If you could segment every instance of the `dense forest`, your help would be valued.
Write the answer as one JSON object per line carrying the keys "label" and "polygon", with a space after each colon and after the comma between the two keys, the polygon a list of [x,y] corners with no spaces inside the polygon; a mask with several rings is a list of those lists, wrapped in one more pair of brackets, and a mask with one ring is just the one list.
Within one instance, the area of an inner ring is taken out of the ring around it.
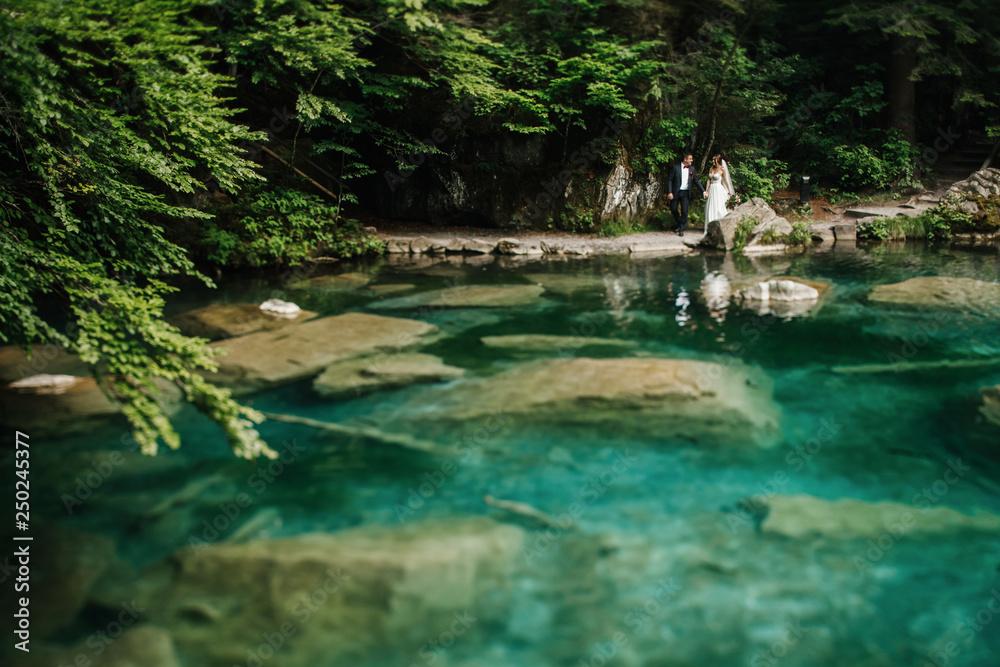
{"label": "dense forest", "polygon": [[164,299],[184,276],[210,283],[216,267],[286,270],[318,254],[345,257],[378,250],[380,242],[362,229],[368,220],[393,219],[449,224],[594,232],[609,221],[598,201],[611,180],[647,198],[630,216],[653,217],[658,207],[655,187],[684,150],[694,151],[699,172],[714,152],[726,156],[741,195],[769,199],[806,173],[826,193],[916,188],[930,179],[938,159],[967,137],[999,138],[1000,16],[987,0],[926,1],[616,0],[219,0],[8,0],[0,12],[0,341],[22,345],[57,344],[83,357],[109,394],[119,400],[145,452],[179,440],[155,399],[157,378],[178,384],[189,400],[221,425],[238,455],[272,454],[253,427],[262,417],[205,380],[199,371],[213,365],[207,347],[163,322]]}

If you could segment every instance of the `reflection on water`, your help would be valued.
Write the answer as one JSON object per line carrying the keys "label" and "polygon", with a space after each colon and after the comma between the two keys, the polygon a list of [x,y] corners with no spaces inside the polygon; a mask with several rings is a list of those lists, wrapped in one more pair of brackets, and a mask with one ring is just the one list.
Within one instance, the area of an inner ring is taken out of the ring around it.
{"label": "reflection on water", "polygon": [[[333,401],[320,398],[308,379],[249,396],[255,408],[352,427],[344,435],[271,420],[261,434],[284,451],[281,460],[248,464],[229,455],[219,433],[189,407],[178,416],[183,448],[149,460],[128,452],[115,464],[123,423],[96,425],[85,437],[33,439],[33,517],[39,524],[37,580],[32,580],[37,664],[71,664],[79,655],[93,664],[200,665],[439,665],[481,667],[524,665],[996,665],[1000,659],[1000,624],[994,622],[1000,548],[998,426],[984,417],[979,389],[1000,384],[1000,366],[949,367],[932,362],[999,358],[998,316],[959,307],[932,312],[874,303],[867,298],[872,286],[937,274],[1000,283],[998,256],[904,248],[773,257],[594,258],[577,260],[399,265],[377,262],[338,271],[352,279],[316,281],[317,288],[236,282],[215,295],[195,294],[170,306],[177,313],[217,299],[237,303],[280,293],[322,316],[364,310],[432,322],[444,333],[420,350],[467,371],[462,379],[385,390]],[[544,294],[518,306],[374,310],[379,301],[449,288],[455,280],[474,285],[542,285]],[[732,301],[733,291],[774,276],[793,276],[830,287],[820,300],[792,316],[769,314]],[[431,441],[450,453],[432,454],[365,437],[364,429]],[[614,365],[617,358],[678,360],[653,376],[642,364],[625,373]],[[757,442],[754,418],[774,413],[778,444]],[[526,335],[522,349],[484,346],[481,337]],[[885,371],[893,355],[928,364],[924,370]],[[115,627],[123,602],[144,608],[126,627]],[[728,380],[702,395],[695,389],[725,373]],[[574,357],[602,360],[593,364],[556,364]]]}

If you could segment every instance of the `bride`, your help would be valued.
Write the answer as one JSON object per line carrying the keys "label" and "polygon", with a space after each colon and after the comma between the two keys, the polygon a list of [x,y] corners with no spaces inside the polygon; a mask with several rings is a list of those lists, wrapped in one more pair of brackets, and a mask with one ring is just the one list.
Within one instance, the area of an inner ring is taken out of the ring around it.
{"label": "bride", "polygon": [[707,199],[704,220],[703,232],[707,231],[707,226],[709,222],[723,218],[728,212],[726,204],[730,196],[735,194],[727,165],[719,153],[712,157],[712,166],[709,172],[709,183],[707,191]]}

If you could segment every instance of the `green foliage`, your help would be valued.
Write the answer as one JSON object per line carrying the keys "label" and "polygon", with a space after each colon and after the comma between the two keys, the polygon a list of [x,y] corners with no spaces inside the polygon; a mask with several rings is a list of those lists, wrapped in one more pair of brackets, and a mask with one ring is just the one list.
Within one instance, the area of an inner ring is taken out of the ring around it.
{"label": "green foliage", "polygon": [[683,152],[691,133],[697,127],[697,121],[691,117],[687,109],[660,119],[644,134],[638,145],[638,151],[641,156],[640,167],[652,172],[664,172],[677,163],[679,155]]}
{"label": "green foliage", "polygon": [[866,223],[859,223],[857,226],[857,238],[860,240],[884,240],[892,238],[888,222],[890,218],[881,217]]}
{"label": "green foliage", "polygon": [[603,222],[598,230],[598,235],[602,237],[615,237],[649,231],[654,231],[653,227],[644,224],[637,220],[621,218],[615,218],[611,220]]}
{"label": "green foliage", "polygon": [[559,229],[575,233],[593,233],[598,230],[596,221],[594,219],[594,211],[588,206],[580,207],[566,206],[563,211],[557,215],[557,225]]}
{"label": "green foliage", "polygon": [[752,237],[753,230],[760,221],[750,216],[743,216],[734,230],[733,253],[740,254],[750,241]]}
{"label": "green foliage", "polygon": [[953,233],[967,230],[972,223],[971,215],[963,210],[947,203],[943,203],[915,217],[899,216],[894,218],[882,217],[871,222],[858,225],[858,239],[897,240],[913,239],[926,240],[933,243],[949,241]]}
{"label": "green foliage", "polygon": [[902,186],[909,187],[917,184],[913,177],[916,169],[915,162],[915,150],[901,135],[897,130],[890,130],[880,149],[876,151],[862,144],[852,146],[842,145],[834,148],[829,162],[830,168],[836,174],[841,185],[855,189],[868,188],[883,190],[893,187]]}
{"label": "green foliage", "polygon": [[[164,228],[182,218],[204,220],[208,214],[169,203],[165,196],[196,192],[207,174],[229,189],[258,177],[235,145],[261,137],[232,122],[230,110],[219,104],[218,89],[228,81],[211,70],[214,51],[204,44],[207,29],[184,14],[195,4],[149,0],[140,3],[75,1],[58,4],[20,0],[0,11],[0,55],[6,72],[0,83],[0,164],[5,177],[0,183],[0,262],[4,267],[0,305],[0,340],[10,344],[54,343],[78,354],[93,367],[100,384],[120,405],[144,451],[155,452],[159,440],[173,448],[179,442],[157,399],[156,379],[179,385],[187,398],[218,423],[239,456],[273,455],[252,427],[261,415],[235,403],[227,392],[207,384],[198,372],[212,365],[203,340],[186,338],[162,321],[162,295],[170,290],[158,277],[182,274],[197,275],[184,248],[169,241]],[[69,324],[60,329],[35,305],[42,301],[61,306]]]}
{"label": "green foliage", "polygon": [[794,246],[809,246],[812,242],[811,223],[807,221],[796,221],[791,223],[792,227],[792,232],[784,236],[784,241],[787,245]]}
{"label": "green foliage", "polygon": [[251,267],[296,265],[311,259],[315,252],[329,252],[335,256],[348,257],[384,250],[384,244],[360,231],[358,226],[337,221],[338,208],[300,190],[277,186],[248,188],[237,194],[234,201],[226,206],[213,205],[209,210],[216,215],[213,219],[199,226],[201,248],[207,259],[222,265]]}
{"label": "green foliage", "polygon": [[728,162],[734,186],[738,192],[743,194],[745,199],[760,197],[766,201],[771,201],[775,191],[788,187],[789,181],[789,176],[787,172],[787,164],[772,157],[763,150],[753,149],[744,149],[734,152],[732,160]]}
{"label": "green foliage", "polygon": [[784,235],[779,232],[776,228],[771,227],[764,230],[759,236],[759,242],[763,245],[776,245],[784,242]]}

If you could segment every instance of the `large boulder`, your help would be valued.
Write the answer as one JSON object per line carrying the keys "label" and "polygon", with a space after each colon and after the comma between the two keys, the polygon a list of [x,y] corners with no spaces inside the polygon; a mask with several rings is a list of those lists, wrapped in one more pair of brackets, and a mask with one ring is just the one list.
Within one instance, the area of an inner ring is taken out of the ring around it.
{"label": "large boulder", "polygon": [[1000,169],[994,168],[987,168],[974,173],[968,178],[953,184],[942,198],[941,202],[947,205],[956,206],[971,214],[975,220],[985,218],[989,213],[983,208],[981,200],[1000,197]]}
{"label": "large boulder", "polygon": [[[119,415],[119,408],[101,389],[94,378],[71,375],[38,374],[29,376],[0,387],[0,419],[32,435],[66,435],[87,432],[99,423]],[[162,409],[168,414],[175,414],[180,408],[181,392],[178,386],[158,378],[154,382],[157,392],[156,398]]]}
{"label": "large boulder", "polygon": [[12,345],[0,347],[0,384],[6,384],[32,376],[41,374],[58,375],[69,375],[79,377],[86,377],[90,375],[88,367],[79,357],[53,345],[37,345],[32,347],[30,358],[27,351],[24,347]]}
{"label": "large boulder", "polygon": [[732,250],[735,245],[736,229],[744,219],[754,221],[749,242],[746,247],[759,245],[760,236],[766,230],[773,229],[776,234],[789,234],[793,231],[790,223],[784,217],[779,217],[763,199],[755,198],[739,205],[722,219],[710,222],[707,226],[705,235],[699,246],[723,250]]}
{"label": "large boulder", "polygon": [[779,317],[794,317],[806,314],[814,309],[821,297],[830,288],[826,284],[799,278],[786,276],[756,282],[736,291],[732,297],[743,306],[760,314],[772,314]]}
{"label": "large boulder", "polygon": [[684,440],[701,444],[740,444],[754,442],[768,447],[778,430],[778,411],[772,400],[772,384],[766,376],[737,362],[724,364],[680,359],[636,358],[614,359],[570,358],[529,362],[497,375],[461,382],[450,388],[414,399],[409,406],[418,420],[453,421],[483,419],[499,411],[515,423],[562,423],[609,429],[609,431]]}
{"label": "large boulder", "polygon": [[871,302],[917,310],[941,310],[956,311],[985,316],[993,316],[1000,313],[1000,284],[967,278],[936,276],[925,276],[910,279],[900,283],[874,286],[868,296]]}
{"label": "large boulder", "polygon": [[661,182],[652,174],[637,174],[622,160],[616,163],[605,181],[597,202],[597,210],[600,220],[604,222],[615,219],[633,220],[642,219],[654,212],[662,189]]}
{"label": "large boulder", "polygon": [[371,308],[381,310],[414,310],[426,307],[457,308],[466,307],[512,307],[536,304],[544,290],[540,285],[466,285],[427,292],[407,297],[386,300],[371,304]]}
{"label": "large boulder", "polygon": [[321,664],[362,664],[374,654],[385,650],[412,651],[449,629],[457,634],[508,619],[511,575],[520,564],[524,530],[481,517],[461,520],[414,522],[394,527],[365,527],[332,534],[306,534],[291,538],[189,547],[176,552],[171,564],[146,578],[159,586],[139,586],[149,598],[141,600],[153,622],[170,630],[180,651],[205,666],[245,664],[259,646],[267,647],[267,635],[281,640],[281,664],[288,667],[310,667]]}
{"label": "large boulder", "polygon": [[946,506],[915,506],[892,502],[869,502],[847,498],[831,501],[807,495],[777,495],[766,499],[766,515],[761,524],[761,531],[797,538],[813,535],[821,535],[836,539],[877,539],[889,530],[888,526],[896,526],[907,535],[934,535],[962,530],[969,530],[1000,533],[1000,516],[986,511],[964,514]]}
{"label": "large boulder", "polygon": [[[0,347],[0,419],[32,435],[69,435],[90,430],[98,423],[113,418],[119,414],[119,408],[102,390],[92,375],[88,366],[79,357],[53,345],[34,346],[30,359],[25,348],[17,346]],[[155,397],[164,411],[172,415],[181,408],[181,390],[175,385],[159,378],[154,381],[157,393]]]}
{"label": "large boulder", "polygon": [[230,304],[215,304],[182,313],[171,317],[168,321],[179,328],[185,335],[216,340],[249,334],[257,331],[278,329],[292,324],[301,323],[317,316],[316,312],[301,310],[292,317],[284,317],[270,314],[262,310],[258,305],[249,303],[234,303]]}
{"label": "large boulder", "polygon": [[440,358],[433,355],[411,353],[407,354],[391,354],[340,361],[330,365],[314,380],[313,387],[316,392],[325,397],[330,398],[358,396],[380,390],[397,388],[419,383],[441,382],[456,379],[464,375],[465,369],[445,365]]}
{"label": "large boulder", "polygon": [[339,360],[372,355],[382,351],[397,352],[429,341],[438,328],[420,321],[358,313],[322,318],[273,331],[263,331],[211,344],[213,348],[223,349],[226,353],[218,358],[219,371],[209,375],[211,381],[231,388],[238,393],[245,393],[317,375],[326,367]]}

